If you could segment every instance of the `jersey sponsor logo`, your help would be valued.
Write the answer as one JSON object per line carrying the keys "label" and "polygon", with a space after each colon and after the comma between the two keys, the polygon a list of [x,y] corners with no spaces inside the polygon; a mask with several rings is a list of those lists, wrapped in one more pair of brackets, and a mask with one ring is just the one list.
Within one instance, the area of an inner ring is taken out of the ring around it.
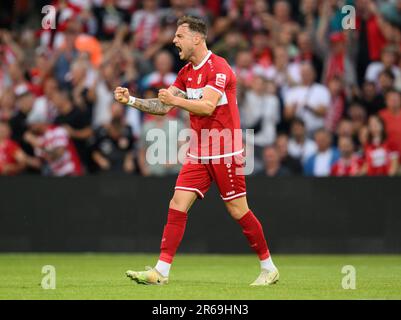
{"label": "jersey sponsor logo", "polygon": [[217,73],[216,76],[216,85],[223,88],[225,87],[226,79],[226,75],[222,73]]}
{"label": "jersey sponsor logo", "polygon": [[199,74],[197,82],[198,86],[201,82],[202,78],[202,74]]}
{"label": "jersey sponsor logo", "polygon": [[[200,88],[196,89],[192,88],[186,88],[186,90],[187,98],[190,100],[195,100],[202,99],[203,95],[203,92],[204,88]],[[224,105],[228,103],[227,97],[225,92],[224,92],[217,104],[217,106]]]}

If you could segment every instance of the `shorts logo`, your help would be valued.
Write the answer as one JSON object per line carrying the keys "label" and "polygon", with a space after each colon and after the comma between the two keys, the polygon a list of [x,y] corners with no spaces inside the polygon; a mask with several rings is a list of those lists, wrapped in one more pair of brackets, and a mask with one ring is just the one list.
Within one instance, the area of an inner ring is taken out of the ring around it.
{"label": "shorts logo", "polygon": [[229,196],[235,194],[235,191],[230,191],[232,192],[227,192],[226,195]]}
{"label": "shorts logo", "polygon": [[199,74],[197,82],[197,84],[200,84],[202,79],[202,74]]}
{"label": "shorts logo", "polygon": [[216,76],[216,85],[223,88],[225,87],[226,79],[226,75],[221,73],[217,73]]}

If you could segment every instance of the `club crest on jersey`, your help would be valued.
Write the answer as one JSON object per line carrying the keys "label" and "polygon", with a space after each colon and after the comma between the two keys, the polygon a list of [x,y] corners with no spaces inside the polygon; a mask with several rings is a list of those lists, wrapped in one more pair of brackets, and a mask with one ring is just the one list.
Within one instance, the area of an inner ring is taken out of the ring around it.
{"label": "club crest on jersey", "polygon": [[199,74],[197,82],[198,86],[201,82],[202,78],[202,74]]}
{"label": "club crest on jersey", "polygon": [[226,81],[226,75],[221,73],[217,73],[216,76],[216,85],[220,87],[224,88]]}

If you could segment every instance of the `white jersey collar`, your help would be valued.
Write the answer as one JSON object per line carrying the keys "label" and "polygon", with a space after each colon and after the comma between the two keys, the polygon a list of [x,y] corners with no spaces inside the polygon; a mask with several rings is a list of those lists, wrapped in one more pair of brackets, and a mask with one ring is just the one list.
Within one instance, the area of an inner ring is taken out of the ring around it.
{"label": "white jersey collar", "polygon": [[192,64],[194,70],[197,70],[201,68],[206,62],[210,57],[212,53],[209,49],[208,52],[204,59],[196,66],[195,66]]}

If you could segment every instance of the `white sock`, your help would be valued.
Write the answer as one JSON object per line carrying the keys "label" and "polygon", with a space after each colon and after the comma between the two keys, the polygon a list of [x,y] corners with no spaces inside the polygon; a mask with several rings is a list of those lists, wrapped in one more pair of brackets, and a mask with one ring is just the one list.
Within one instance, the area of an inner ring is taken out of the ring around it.
{"label": "white sock", "polygon": [[260,263],[262,269],[265,269],[269,271],[273,271],[277,269],[272,260],[271,257],[268,258],[264,260],[261,260]]}
{"label": "white sock", "polygon": [[163,277],[167,277],[169,276],[169,272],[171,267],[171,264],[165,262],[160,260],[159,259],[155,267],[155,268]]}

